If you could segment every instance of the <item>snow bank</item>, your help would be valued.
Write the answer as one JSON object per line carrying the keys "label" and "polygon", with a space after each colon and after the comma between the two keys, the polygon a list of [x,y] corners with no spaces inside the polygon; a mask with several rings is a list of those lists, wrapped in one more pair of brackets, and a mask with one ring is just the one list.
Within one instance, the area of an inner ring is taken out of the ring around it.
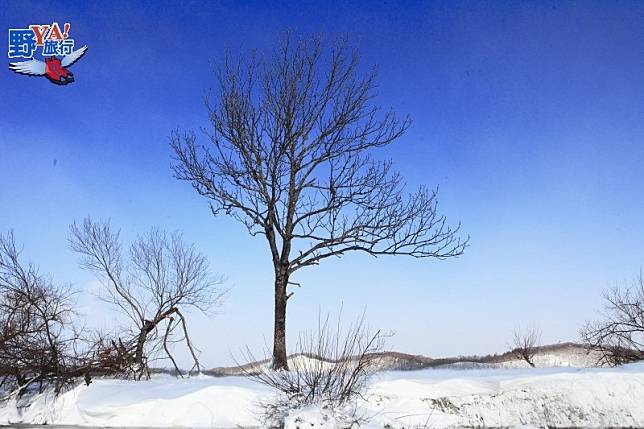
{"label": "snow bank", "polygon": [[363,406],[383,424],[389,423],[392,427],[413,426],[444,428],[449,427],[503,427],[525,425],[543,427],[644,427],[644,364],[635,364],[613,369],[495,369],[466,371],[462,370],[426,370],[399,376],[385,375],[371,385],[369,399]]}
{"label": "snow bank", "polygon": [[[473,426],[504,427],[520,425],[559,427],[644,427],[644,364],[635,364],[613,369],[593,368],[585,369],[563,368],[537,369],[480,369],[468,370],[440,369],[403,372],[385,372],[377,375],[371,382],[364,399],[352,404],[356,416],[370,421],[362,427],[375,428],[429,427],[438,428]],[[55,398],[50,394],[39,395],[28,407],[17,407],[14,402],[0,408],[0,423],[23,423],[98,426],[159,427],[207,427],[224,428],[261,426],[262,403],[274,400],[275,392],[241,377],[199,377],[183,380],[165,376],[150,381],[134,382],[111,380],[96,380],[89,386],[80,386]],[[314,406],[291,411],[286,420],[286,428],[339,428],[333,412]]]}
{"label": "snow bank", "polygon": [[89,386],[83,385],[62,394],[56,398],[50,393],[37,396],[31,405],[18,410],[13,402],[0,410],[0,424],[17,423],[79,425],[87,426],[144,427],[209,427],[224,428],[256,426],[262,411],[259,406],[264,397],[272,398],[273,392],[249,380],[238,377],[221,378],[195,377],[188,379],[176,379],[168,375],[148,381],[137,382],[121,380],[96,380]]}

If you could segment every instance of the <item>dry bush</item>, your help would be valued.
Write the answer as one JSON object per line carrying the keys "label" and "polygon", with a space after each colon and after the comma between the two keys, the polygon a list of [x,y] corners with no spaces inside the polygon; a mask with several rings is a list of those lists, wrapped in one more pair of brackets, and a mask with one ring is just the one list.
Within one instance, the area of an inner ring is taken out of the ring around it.
{"label": "dry bush", "polygon": [[[296,347],[296,352],[289,361],[289,370],[273,370],[269,368],[270,360],[246,366],[244,370],[247,376],[263,384],[274,388],[283,393],[292,405],[299,406],[317,403],[345,404],[348,400],[361,395],[369,377],[377,368],[378,353],[382,351],[385,337],[380,330],[370,332],[362,316],[345,331],[341,329],[340,316],[336,324],[331,325],[328,316],[319,319],[317,330],[300,334]],[[256,362],[252,354],[247,350],[247,357],[252,362]]]}
{"label": "dry bush", "polygon": [[23,262],[20,255],[21,251],[16,245],[13,233],[9,232],[5,235],[0,235],[0,374],[5,391],[20,396],[33,386],[41,390],[45,387],[53,386],[57,392],[87,370],[90,361],[87,344],[73,324],[75,315],[73,293],[70,287],[55,284],[50,278],[41,274],[35,265]]}
{"label": "dry bush", "polygon": [[592,350],[599,352],[599,363],[611,366],[619,365],[644,359],[644,279],[641,271],[639,277],[629,285],[617,286],[604,293],[604,306],[601,316],[601,320],[586,323],[581,331],[581,336],[585,344]]}

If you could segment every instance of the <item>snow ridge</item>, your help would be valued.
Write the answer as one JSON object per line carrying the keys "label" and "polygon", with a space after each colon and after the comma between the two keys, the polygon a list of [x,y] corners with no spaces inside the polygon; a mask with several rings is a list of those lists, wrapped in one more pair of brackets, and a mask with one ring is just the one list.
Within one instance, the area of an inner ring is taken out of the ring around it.
{"label": "snow ridge", "polygon": [[[363,398],[353,404],[356,415],[369,420],[361,426],[369,429],[422,427],[443,428],[470,427],[508,427],[520,425],[566,428],[644,427],[644,362],[615,368],[491,368],[464,370],[458,369],[428,369],[417,371],[387,371],[377,374],[371,381]],[[49,393],[38,395],[27,404],[9,403],[0,408],[0,424],[21,423],[95,426],[150,427],[164,428],[171,427],[222,428],[262,426],[262,404],[275,400],[276,392],[242,377],[221,377],[199,376],[183,380],[164,375],[142,382],[102,379],[96,380],[89,386],[79,386],[56,397]],[[324,408],[314,406],[303,409],[291,410],[286,419],[286,428],[339,428],[342,424]]]}

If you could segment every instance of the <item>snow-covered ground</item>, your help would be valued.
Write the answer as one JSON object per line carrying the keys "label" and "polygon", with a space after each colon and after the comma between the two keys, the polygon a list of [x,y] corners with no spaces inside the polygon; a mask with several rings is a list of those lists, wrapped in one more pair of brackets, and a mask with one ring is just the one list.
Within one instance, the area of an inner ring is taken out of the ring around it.
{"label": "snow-covered ground", "polygon": [[526,425],[544,427],[644,427],[644,363],[611,369],[605,368],[575,369],[571,368],[456,370],[428,370],[403,374],[397,373],[385,373],[371,385],[368,408],[375,413],[380,413],[382,422],[392,421],[391,426],[423,426],[427,421],[427,427],[489,427]]}
{"label": "snow-covered ground", "polygon": [[[473,426],[502,427],[521,425],[559,427],[644,427],[644,363],[614,368],[467,369],[432,369],[416,371],[387,371],[374,376],[363,399],[357,402],[356,415],[370,420],[362,427],[375,428],[399,428],[428,427],[437,428]],[[262,425],[262,404],[273,400],[276,393],[243,377],[218,378],[202,376],[184,380],[162,376],[149,381],[136,382],[112,380],[96,380],[89,386],[82,385],[55,398],[50,394],[39,395],[30,406],[18,410],[13,402],[0,409],[0,423],[25,423],[99,426],[158,427],[256,427]],[[326,411],[311,407],[291,412],[287,420],[287,428],[336,427]]]}

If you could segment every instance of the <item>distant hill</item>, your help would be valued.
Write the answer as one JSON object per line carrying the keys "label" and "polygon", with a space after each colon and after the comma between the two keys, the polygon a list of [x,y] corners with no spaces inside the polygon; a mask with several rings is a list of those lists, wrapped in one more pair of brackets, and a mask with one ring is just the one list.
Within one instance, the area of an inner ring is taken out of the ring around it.
{"label": "distant hill", "polygon": [[[519,368],[528,367],[527,363],[515,357],[511,352],[482,356],[463,356],[443,358],[433,358],[420,355],[414,355],[398,352],[389,351],[376,354],[378,370],[401,370],[405,371],[432,368],[448,368],[461,369],[484,368]],[[539,347],[534,359],[535,367],[590,367],[597,366],[599,355],[580,344],[568,342]],[[241,375],[254,368],[269,366],[270,360],[266,359],[260,361],[248,363],[240,366],[222,367],[213,368],[203,372],[208,375],[219,376]],[[298,359],[315,359],[334,363],[318,356],[297,354],[289,356],[289,362]]]}

